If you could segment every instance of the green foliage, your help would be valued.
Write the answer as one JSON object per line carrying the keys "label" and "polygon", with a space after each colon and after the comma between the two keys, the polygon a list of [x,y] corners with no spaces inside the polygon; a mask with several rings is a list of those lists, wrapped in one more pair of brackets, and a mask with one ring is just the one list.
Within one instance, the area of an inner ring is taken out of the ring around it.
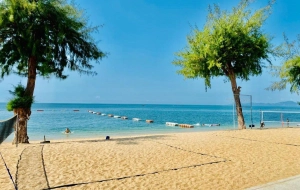
{"label": "green foliage", "polygon": [[286,89],[287,85],[291,85],[290,90],[292,93],[299,93],[300,87],[300,36],[299,34],[297,40],[294,41],[290,43],[287,38],[288,37],[284,36],[285,42],[283,45],[284,59],[283,64],[279,67],[277,67],[273,68],[273,75],[278,77],[282,80],[273,83],[268,89],[273,91],[276,90],[281,90]]}
{"label": "green foliage", "polygon": [[264,66],[263,59],[269,62],[269,57],[271,54],[275,55],[275,51],[272,48],[269,37],[265,34],[263,32],[261,28],[265,20],[268,16],[270,12],[271,4],[263,8],[258,10],[253,13],[247,9],[250,3],[250,0],[242,0],[238,6],[232,9],[232,12],[222,11],[216,4],[213,8],[209,8],[209,12],[206,23],[203,29],[199,30],[196,26],[193,30],[191,35],[187,37],[188,45],[185,49],[177,53],[176,54],[176,59],[172,63],[182,68],[177,72],[183,75],[187,78],[204,78],[206,87],[211,87],[211,78],[213,77],[224,76],[228,78],[237,78],[248,81],[250,76],[260,75]]}
{"label": "green foliage", "polygon": [[19,84],[16,86],[14,86],[14,91],[9,91],[14,97],[8,102],[6,107],[8,111],[13,111],[13,109],[18,108],[31,108],[32,103],[34,102],[34,98],[30,96],[26,96],[25,93],[25,87],[23,85]]}
{"label": "green foliage", "polygon": [[105,54],[97,47],[90,33],[97,31],[98,27],[89,27],[87,22],[83,15],[83,11],[79,10],[74,4],[68,4],[66,0],[4,0],[0,2],[0,72],[2,78],[12,72],[24,76],[28,76],[28,64],[29,58],[34,58],[37,63],[36,70],[38,75],[45,77],[49,77],[53,75],[64,80],[67,76],[64,73],[65,68],[85,74],[97,74],[90,70],[94,67],[89,62],[93,60],[99,61]]}

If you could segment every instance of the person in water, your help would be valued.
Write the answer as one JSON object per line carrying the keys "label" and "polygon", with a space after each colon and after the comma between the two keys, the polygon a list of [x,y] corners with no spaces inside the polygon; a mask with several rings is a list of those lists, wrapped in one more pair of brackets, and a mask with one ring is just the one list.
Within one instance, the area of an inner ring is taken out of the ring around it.
{"label": "person in water", "polygon": [[71,133],[70,129],[68,128],[66,128],[65,133]]}

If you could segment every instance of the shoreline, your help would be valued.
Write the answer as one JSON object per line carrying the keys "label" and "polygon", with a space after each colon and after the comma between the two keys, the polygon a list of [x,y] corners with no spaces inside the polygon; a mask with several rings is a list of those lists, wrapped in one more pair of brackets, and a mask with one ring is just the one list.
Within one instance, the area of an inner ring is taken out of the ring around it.
{"label": "shoreline", "polygon": [[[76,138],[70,137],[72,134],[64,134],[64,136],[68,136],[66,135],[70,136],[66,138],[48,139],[46,135],[46,140],[52,142],[69,142],[67,141],[73,142],[87,140],[97,140],[101,141],[103,140],[105,141],[106,136],[110,136],[110,140],[124,139],[131,138],[135,138],[151,136],[157,136],[162,135],[160,136],[167,135],[186,134],[200,133],[204,133],[228,131],[237,131],[240,129],[224,129],[220,130],[216,130],[208,131],[210,130],[196,131],[175,131],[177,132],[171,131],[166,131],[159,133],[154,132],[152,133],[135,133],[124,135],[125,134],[118,135],[120,134],[112,135],[104,135],[100,137],[81,137],[83,138],[74,137]],[[42,137],[41,140],[32,140],[31,142],[29,138],[29,144],[41,144],[39,143],[43,141]],[[8,138],[12,141],[13,137],[9,136],[2,144],[10,144],[13,142],[7,142]],[[270,129],[270,128],[266,128],[262,130]],[[258,130],[259,128],[255,129],[251,129],[254,130]],[[246,130],[252,130],[247,128]],[[276,128],[271,128],[273,129],[278,129]],[[185,130],[183,127],[182,130]]]}
{"label": "shoreline", "polygon": [[[235,128],[229,129],[228,128],[219,130],[208,130],[198,131],[200,130],[194,131],[187,131],[188,129],[182,128],[183,131],[164,131],[160,133],[155,132],[151,133],[140,133],[124,134],[124,133],[120,135],[119,134],[113,135],[104,135],[100,137],[99,138],[100,135],[92,137],[71,137],[72,134],[64,134],[64,138],[49,139],[46,135],[46,140],[52,142],[66,142],[70,141],[70,142],[86,140],[105,140],[106,136],[110,136],[111,140],[114,139],[131,138],[135,138],[147,136],[168,135],[184,134],[203,133],[219,132],[234,131],[244,131],[244,130],[240,130]],[[295,129],[299,128],[300,130],[300,127],[265,127],[261,129],[259,127],[251,128],[247,127],[245,130],[269,130],[286,129],[290,129],[295,128]],[[31,142],[29,138],[29,144],[38,144],[43,141],[42,137],[41,140],[32,140]],[[6,140],[4,140],[2,144],[10,144],[13,142],[7,142],[8,139],[12,141],[13,137],[13,133],[11,137],[10,135]],[[70,137],[65,137],[68,136]]]}
{"label": "shoreline", "polygon": [[[40,141],[33,141],[28,144],[20,144],[16,147],[10,143],[4,143],[0,145],[0,150],[12,174],[13,178],[17,180],[19,189],[67,188],[74,189],[200,189],[244,189],[290,177],[300,174],[300,128],[282,128],[270,129],[261,129],[232,130],[176,133],[126,136],[113,137],[109,140],[94,138],[59,140],[54,140],[47,144],[40,144]],[[0,167],[0,182],[5,189],[14,189],[2,163]]]}

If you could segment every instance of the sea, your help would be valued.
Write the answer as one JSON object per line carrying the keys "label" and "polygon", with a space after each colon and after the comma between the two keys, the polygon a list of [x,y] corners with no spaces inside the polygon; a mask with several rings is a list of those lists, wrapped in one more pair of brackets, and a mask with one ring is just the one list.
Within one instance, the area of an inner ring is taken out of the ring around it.
{"label": "sea", "polygon": [[[106,135],[112,137],[175,133],[206,131],[233,130],[237,130],[237,118],[234,105],[185,105],[127,104],[90,104],[68,103],[34,103],[32,106],[32,113],[28,122],[28,131],[29,141],[35,141],[44,140],[44,136],[48,140],[92,138],[105,139]],[[253,129],[259,128],[261,120],[265,121],[265,128],[273,128],[286,127],[287,125],[296,127],[300,125],[300,106],[261,105],[246,105],[242,107],[247,129],[251,125],[255,126]],[[13,116],[13,112],[6,111],[6,103],[0,103],[0,121],[7,120]],[[170,122],[193,125],[195,128],[181,128],[177,126],[169,126],[165,122]],[[126,120],[120,118],[108,117],[109,113],[115,116],[127,116]],[[4,142],[11,142],[15,134],[11,134]],[[63,133],[67,127],[71,130],[70,134]],[[152,120],[154,123],[147,123],[146,120]],[[139,121],[134,121],[133,118],[139,118]]]}

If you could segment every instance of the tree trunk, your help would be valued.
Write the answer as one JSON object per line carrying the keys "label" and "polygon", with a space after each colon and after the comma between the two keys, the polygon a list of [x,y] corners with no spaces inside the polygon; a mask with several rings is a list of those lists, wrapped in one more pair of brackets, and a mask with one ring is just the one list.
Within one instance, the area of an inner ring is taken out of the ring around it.
{"label": "tree trunk", "polygon": [[229,77],[231,84],[233,94],[235,103],[236,105],[236,110],[238,121],[238,129],[246,129],[244,118],[242,110],[242,106],[240,100],[240,88],[242,87],[238,87],[236,82],[236,78],[234,73],[231,73],[229,76]]}
{"label": "tree trunk", "polygon": [[[16,108],[18,109],[14,109],[14,114],[18,114],[18,119],[19,117],[18,124],[18,128],[19,129],[15,130],[15,137],[13,141],[13,144],[18,143],[29,143],[28,139],[29,139],[28,135],[27,134],[27,122],[31,114],[31,108]],[[28,96],[33,97],[35,85],[36,77],[36,73],[37,61],[35,56],[31,56],[28,60],[28,74],[27,85],[25,91],[25,95]]]}
{"label": "tree trunk", "polygon": [[20,143],[29,143],[28,139],[29,139],[28,135],[27,134],[27,121],[30,114],[30,108],[18,108],[14,109],[14,115],[18,115],[18,122],[15,129],[15,136],[13,142],[13,144]]}
{"label": "tree trunk", "polygon": [[36,57],[33,56],[29,58],[28,63],[28,76],[27,85],[25,91],[25,95],[32,97],[33,97],[35,85],[36,77],[36,72],[37,62]]}

